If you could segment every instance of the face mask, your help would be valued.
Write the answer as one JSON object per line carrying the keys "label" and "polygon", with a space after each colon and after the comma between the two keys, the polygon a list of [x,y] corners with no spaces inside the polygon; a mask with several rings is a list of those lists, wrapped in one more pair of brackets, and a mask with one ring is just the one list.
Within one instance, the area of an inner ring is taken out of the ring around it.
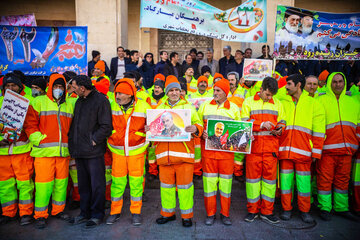
{"label": "face mask", "polygon": [[58,88],[59,89],[54,89],[53,92],[53,97],[56,99],[61,99],[59,98],[63,95],[64,91],[63,90]]}
{"label": "face mask", "polygon": [[41,92],[40,91],[36,89],[32,89],[32,97],[36,97],[41,95]]}

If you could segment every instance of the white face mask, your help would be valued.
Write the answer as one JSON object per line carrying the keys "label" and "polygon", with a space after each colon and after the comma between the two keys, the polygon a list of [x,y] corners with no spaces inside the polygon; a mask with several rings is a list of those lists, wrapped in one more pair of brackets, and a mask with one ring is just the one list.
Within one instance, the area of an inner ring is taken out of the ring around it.
{"label": "white face mask", "polygon": [[64,90],[57,88],[59,89],[54,89],[53,92],[53,97],[58,100],[59,99],[60,99],[64,92]]}

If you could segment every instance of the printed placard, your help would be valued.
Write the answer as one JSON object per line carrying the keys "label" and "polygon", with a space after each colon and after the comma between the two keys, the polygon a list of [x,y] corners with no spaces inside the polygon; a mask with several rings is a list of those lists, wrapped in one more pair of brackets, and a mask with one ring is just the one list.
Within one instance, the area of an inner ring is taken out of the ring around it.
{"label": "printed placard", "polygon": [[245,80],[256,81],[261,81],[266,77],[271,77],[272,75],[272,68],[273,62],[272,60],[252,59],[244,59],[243,77]]}

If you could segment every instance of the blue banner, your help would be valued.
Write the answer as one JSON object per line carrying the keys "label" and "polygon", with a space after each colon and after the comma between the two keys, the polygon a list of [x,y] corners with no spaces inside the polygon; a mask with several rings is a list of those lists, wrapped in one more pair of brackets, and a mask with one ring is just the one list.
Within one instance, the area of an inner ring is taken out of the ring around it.
{"label": "blue banner", "polygon": [[300,60],[305,59],[328,60],[334,59],[339,60],[360,60],[360,13],[330,13],[313,11],[297,8],[278,5],[277,10],[274,55],[275,59],[291,59]]}
{"label": "blue banner", "polygon": [[140,27],[143,28],[145,27],[163,29],[182,32],[214,38],[227,41],[244,42],[267,42],[266,21],[266,0],[249,0],[239,6],[226,10],[222,10],[198,0],[141,0],[140,21]]}
{"label": "blue banner", "polygon": [[0,43],[0,71],[5,74],[14,70],[21,70],[26,75],[49,75],[53,72],[62,73],[66,71],[73,71],[79,74],[87,74],[87,27],[19,27],[2,25],[0,28],[0,34],[1,38]]}

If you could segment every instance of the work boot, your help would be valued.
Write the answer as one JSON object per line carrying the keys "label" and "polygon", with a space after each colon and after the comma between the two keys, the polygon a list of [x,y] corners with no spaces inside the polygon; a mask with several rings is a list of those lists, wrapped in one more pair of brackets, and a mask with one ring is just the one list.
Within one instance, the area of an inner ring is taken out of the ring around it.
{"label": "work boot", "polygon": [[192,219],[190,218],[188,219],[182,219],[182,223],[183,227],[191,227],[192,225]]}
{"label": "work boot", "polygon": [[61,212],[53,216],[64,221],[69,222],[70,218],[71,219],[69,215],[64,213],[65,212]]}
{"label": "work boot", "polygon": [[253,213],[248,213],[244,220],[245,221],[251,223],[249,222],[253,222],[257,217],[258,219],[258,214],[256,213],[257,214]]}
{"label": "work boot", "polygon": [[300,216],[303,222],[308,223],[313,223],[314,221],[314,220],[310,214],[311,213],[306,212],[302,212],[301,211]]}
{"label": "work boot", "polygon": [[69,221],[69,224],[76,225],[87,222],[89,219],[81,215],[79,215],[79,216],[71,218]]}
{"label": "work boot", "polygon": [[214,215],[212,216],[207,216],[205,220],[205,224],[209,226],[213,225],[216,218],[216,216]]}
{"label": "work boot", "polygon": [[85,227],[85,228],[89,229],[90,228],[94,228],[99,225],[100,225],[101,221],[101,219],[93,218],[92,218],[86,222]]}
{"label": "work boot", "polygon": [[106,223],[107,225],[111,225],[115,223],[115,222],[119,220],[120,216],[120,214],[113,214],[115,215],[111,215],[107,218]]}
{"label": "work boot", "polygon": [[0,225],[2,225],[6,224],[15,218],[13,217],[14,218],[6,216],[1,216],[0,219]]}
{"label": "work boot", "polygon": [[161,216],[161,217],[156,219],[156,223],[159,224],[166,224],[167,222],[176,220],[176,215],[172,215],[174,216],[168,217]]}
{"label": "work boot", "polygon": [[35,228],[38,229],[44,229],[46,226],[46,219],[42,217],[43,218],[40,218],[36,219],[36,223]]}
{"label": "work boot", "polygon": [[280,216],[280,219],[287,221],[291,219],[291,211],[283,211]]}
{"label": "work boot", "polygon": [[78,201],[72,201],[69,207],[70,210],[74,210],[79,208],[80,206],[80,202]]}
{"label": "work boot", "polygon": [[29,224],[33,221],[33,217],[30,215],[23,215],[20,220],[20,226],[24,226]]}
{"label": "work boot", "polygon": [[324,210],[320,210],[320,218],[325,221],[330,221],[332,217],[330,212]]}
{"label": "work boot", "polygon": [[276,224],[280,222],[280,221],[274,214],[266,215],[261,214],[260,217],[263,220],[267,222],[272,224]]}
{"label": "work boot", "polygon": [[132,214],[132,225],[137,226],[138,226],[142,224],[142,219],[140,214]]}
{"label": "work boot", "polygon": [[358,218],[350,212],[348,211],[344,211],[342,212],[335,212],[335,214],[344,218],[348,219],[352,221],[356,221],[355,222],[359,221],[359,218]]}
{"label": "work boot", "polygon": [[230,217],[227,217],[221,214],[220,213],[220,217],[223,223],[223,224],[228,226],[232,225],[232,223]]}
{"label": "work boot", "polygon": [[106,199],[104,207],[105,209],[109,209],[111,206],[111,201],[107,200]]}

